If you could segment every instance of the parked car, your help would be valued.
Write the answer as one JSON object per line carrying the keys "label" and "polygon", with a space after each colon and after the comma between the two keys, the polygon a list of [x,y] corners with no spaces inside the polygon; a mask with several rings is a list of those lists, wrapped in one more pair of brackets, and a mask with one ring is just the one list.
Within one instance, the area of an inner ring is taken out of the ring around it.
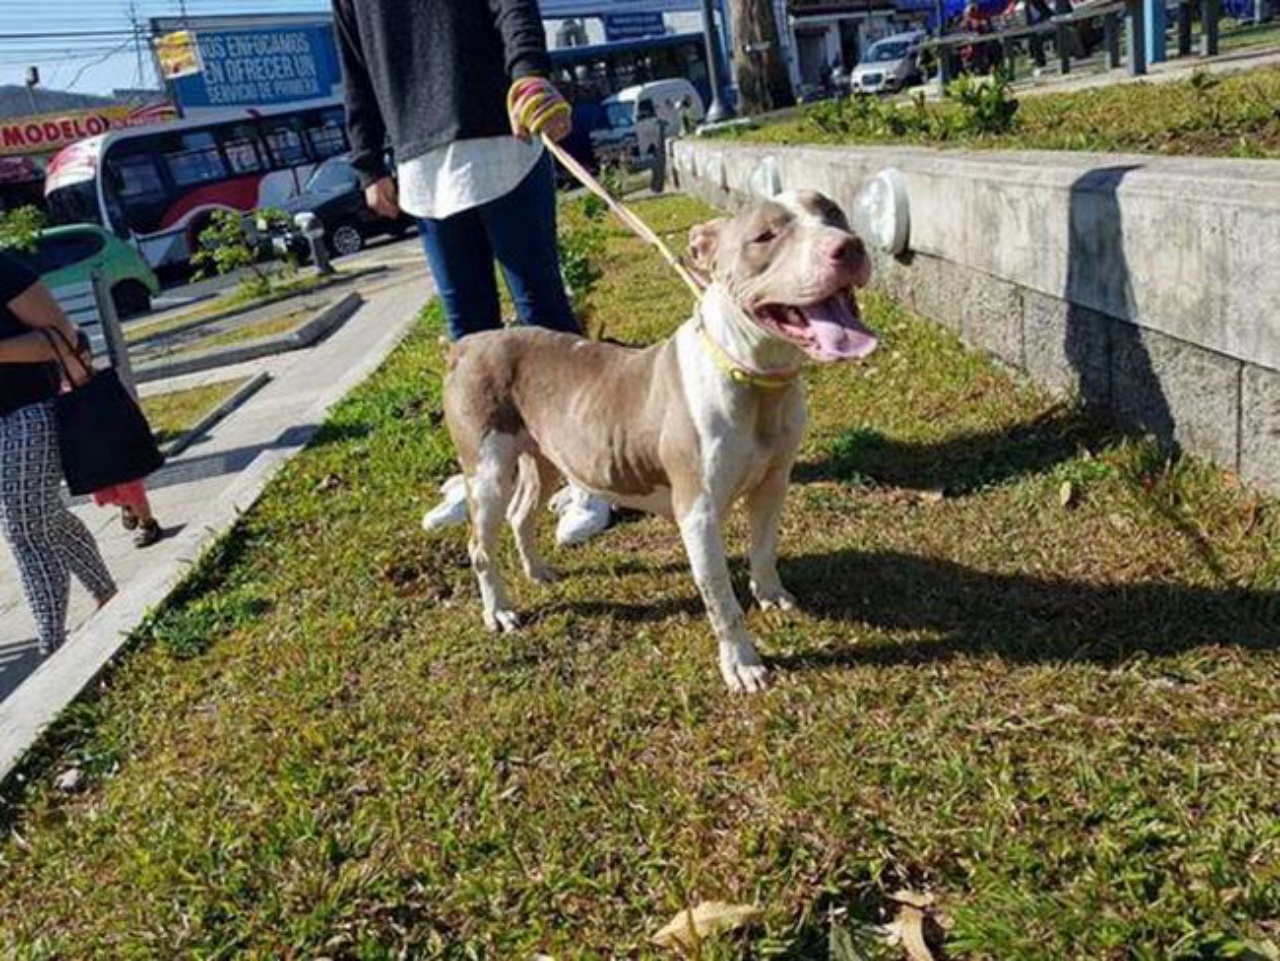
{"label": "parked car", "polygon": [[920,65],[920,46],[927,36],[923,31],[911,31],[882,38],[871,45],[850,75],[849,85],[851,94],[894,92],[921,81],[924,77]]}
{"label": "parked car", "polygon": [[140,253],[130,244],[96,225],[78,224],[40,230],[34,252],[13,252],[37,273],[45,285],[51,289],[89,281],[95,272],[101,272],[119,316],[124,319],[150,312],[152,298],[160,293],[160,284],[155,274]]}
{"label": "parked car", "polygon": [[403,214],[396,218],[385,218],[368,207],[355,170],[346,157],[335,157],[325,161],[317,167],[301,192],[280,207],[291,219],[304,212],[314,213],[324,227],[326,243],[332,256],[351,255],[361,250],[369,239],[380,235],[401,236],[415,227],[414,218]]}
{"label": "parked car", "polygon": [[608,121],[608,126],[591,134],[595,153],[602,158],[628,153],[632,159],[646,160],[658,152],[660,139],[659,123],[665,124],[668,137],[681,133],[681,114],[687,110],[690,121],[698,124],[706,117],[703,101],[693,84],[688,79],[672,78],[629,87],[604,100],[603,104]]}

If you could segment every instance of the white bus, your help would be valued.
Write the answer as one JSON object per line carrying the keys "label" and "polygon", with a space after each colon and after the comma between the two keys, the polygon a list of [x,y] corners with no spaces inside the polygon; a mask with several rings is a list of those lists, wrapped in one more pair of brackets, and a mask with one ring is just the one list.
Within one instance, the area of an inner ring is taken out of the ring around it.
{"label": "white bus", "polygon": [[338,101],[324,101],[312,106],[236,111],[214,120],[205,119],[115,130],[71,145],[55,156],[46,173],[45,197],[54,224],[95,223],[134,243],[151,266],[157,269],[187,263],[213,211],[223,209],[246,212],[283,203],[302,189],[317,163],[348,151],[343,108]]}

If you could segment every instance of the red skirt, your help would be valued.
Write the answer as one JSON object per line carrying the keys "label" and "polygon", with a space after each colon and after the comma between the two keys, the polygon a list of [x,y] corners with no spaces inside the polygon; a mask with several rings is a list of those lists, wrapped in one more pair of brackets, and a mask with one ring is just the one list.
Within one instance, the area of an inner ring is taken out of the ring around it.
{"label": "red skirt", "polygon": [[97,506],[116,506],[127,507],[136,509],[147,505],[148,501],[146,486],[144,480],[136,480],[126,483],[112,486],[96,492],[92,495],[94,502]]}

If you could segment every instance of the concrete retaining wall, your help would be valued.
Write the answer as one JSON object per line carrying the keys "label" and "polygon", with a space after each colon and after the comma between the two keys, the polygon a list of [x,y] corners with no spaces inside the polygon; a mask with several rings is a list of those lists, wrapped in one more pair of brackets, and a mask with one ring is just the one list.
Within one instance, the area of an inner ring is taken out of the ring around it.
{"label": "concrete retaining wall", "polygon": [[922,148],[789,147],[696,139],[672,142],[669,174],[676,186],[730,209],[748,197],[752,175],[771,157],[784,189],[821,189],[848,210],[863,179],[889,166],[901,170],[908,186],[911,210],[909,253],[898,259],[877,256],[876,284],[915,311],[958,330],[969,344],[989,352],[1059,393],[1075,392],[1115,413],[1121,423],[1168,438],[1273,490],[1280,490],[1280,162],[1057,153],[940,151]]}

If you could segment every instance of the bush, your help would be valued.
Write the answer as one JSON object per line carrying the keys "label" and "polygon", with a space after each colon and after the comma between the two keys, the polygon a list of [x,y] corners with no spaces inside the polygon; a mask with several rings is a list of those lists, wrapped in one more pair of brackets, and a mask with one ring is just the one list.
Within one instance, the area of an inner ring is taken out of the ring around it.
{"label": "bush", "polygon": [[893,102],[865,96],[824,102],[811,107],[806,114],[806,121],[825,133],[843,136],[859,136],[876,138],[909,136],[930,140],[945,140],[948,135],[946,119],[925,103],[923,93],[916,93],[910,108],[904,109]]}
{"label": "bush", "polygon": [[947,92],[953,103],[942,105],[926,103],[923,92],[917,92],[908,107],[896,101],[867,96],[828,101],[811,106],[805,113],[805,123],[824,134],[857,139],[910,139],[927,142],[942,142],[966,135],[977,136],[1004,134],[1016,129],[1016,115],[1019,105],[1006,74],[1000,72],[993,76],[978,78],[965,75],[950,84]]}
{"label": "bush", "polygon": [[[244,298],[256,298],[268,295],[274,290],[275,274],[263,263],[263,250],[267,250],[266,261],[271,261],[271,251],[269,247],[264,248],[247,228],[245,216],[238,211],[221,209],[213,211],[208,225],[198,235],[198,249],[191,258],[193,264],[198,268],[196,278],[204,278],[213,273],[221,276],[246,268],[250,271],[239,284]],[[288,222],[287,215],[276,209],[269,208],[257,212],[256,217],[267,225],[268,229],[275,225]]]}
{"label": "bush", "polygon": [[598,259],[603,250],[604,241],[601,228],[597,221],[589,221],[585,227],[563,230],[559,238],[559,251],[562,275],[566,286],[575,302],[581,307],[582,301],[588,297],[602,276],[602,272],[598,264]]}
{"label": "bush", "polygon": [[1016,128],[1016,116],[1019,104],[1012,91],[1008,75],[1005,71],[997,71],[989,77],[977,77],[963,75],[948,86],[947,92],[959,105],[959,114],[954,120],[956,132],[963,134],[984,135],[998,135],[1007,133]]}
{"label": "bush", "polygon": [[43,211],[33,206],[28,205],[0,214],[0,249],[11,249],[28,252],[34,252],[39,232],[46,226],[47,218]]}

